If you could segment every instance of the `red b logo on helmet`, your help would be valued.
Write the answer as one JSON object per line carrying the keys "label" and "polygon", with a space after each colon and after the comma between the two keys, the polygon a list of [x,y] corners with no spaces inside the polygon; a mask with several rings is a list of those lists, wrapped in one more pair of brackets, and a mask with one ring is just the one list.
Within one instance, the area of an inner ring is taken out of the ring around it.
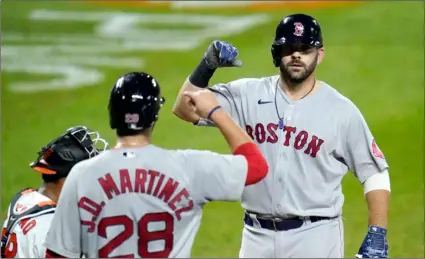
{"label": "red b logo on helmet", "polygon": [[297,36],[302,36],[304,32],[304,28],[303,24],[299,22],[295,22],[294,24],[295,28],[294,35]]}

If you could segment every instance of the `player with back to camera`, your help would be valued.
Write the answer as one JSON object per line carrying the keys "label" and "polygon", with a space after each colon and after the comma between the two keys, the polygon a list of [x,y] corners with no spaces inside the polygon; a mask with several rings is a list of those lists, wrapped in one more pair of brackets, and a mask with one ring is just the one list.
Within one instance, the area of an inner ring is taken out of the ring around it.
{"label": "player with back to camera", "polygon": [[46,248],[42,245],[54,215],[57,201],[59,197],[64,183],[72,167],[79,162],[95,156],[107,148],[107,142],[101,138],[98,132],[91,130],[84,126],[76,126],[68,129],[45,146],[40,150],[38,158],[29,166],[42,175],[43,183],[39,189],[26,188],[16,194],[12,199],[7,211],[7,215],[3,227],[1,239],[1,258],[45,258],[46,254]]}
{"label": "player with back to camera", "polygon": [[131,258],[145,258],[190,257],[193,242],[200,225],[203,206],[213,200],[234,201],[240,200],[244,186],[254,184],[262,180],[268,172],[268,165],[253,141],[230,117],[219,105],[215,95],[206,90],[185,93],[193,104],[194,112],[215,122],[226,139],[233,155],[222,155],[208,151],[184,150],[168,150],[151,144],[151,135],[164,99],[161,95],[158,81],[150,75],[142,72],[131,72],[120,77],[112,88],[109,103],[109,115],[111,128],[116,130],[117,142],[115,148],[107,151],[93,159],[79,164],[73,168],[64,187],[51,228],[47,236],[45,245],[49,249],[47,257],[79,257],[83,255],[92,258],[124,257]]}
{"label": "player with back to camera", "polygon": [[387,222],[390,192],[390,183],[386,159],[380,150],[362,114],[353,102],[326,83],[316,79],[316,68],[323,60],[325,53],[320,25],[314,18],[305,14],[293,14],[285,17],[278,24],[271,50],[274,65],[279,68],[279,75],[256,78],[244,78],[207,88],[210,79],[217,68],[225,66],[241,66],[241,61],[237,60],[238,50],[230,43],[216,40],[210,45],[198,66],[184,83],[178,96],[173,111],[179,118],[200,126],[215,126],[214,122],[193,112],[192,105],[183,92],[209,89],[215,93],[221,105],[255,141],[267,160],[270,170],[266,178],[258,184],[245,188],[242,197],[242,205],[245,211],[240,257],[286,258],[327,257],[344,257],[342,210],[344,199],[341,182],[348,170],[352,171],[363,186],[369,212],[367,233],[356,256],[378,258],[388,257]]}

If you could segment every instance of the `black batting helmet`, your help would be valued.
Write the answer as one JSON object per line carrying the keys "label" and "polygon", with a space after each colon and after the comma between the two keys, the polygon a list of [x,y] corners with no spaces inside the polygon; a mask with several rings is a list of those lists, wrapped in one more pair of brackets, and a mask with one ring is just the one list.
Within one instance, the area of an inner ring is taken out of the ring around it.
{"label": "black batting helmet", "polygon": [[280,21],[276,29],[274,41],[272,45],[271,50],[274,65],[277,67],[280,65],[281,59],[280,47],[287,44],[301,44],[319,48],[323,47],[323,42],[321,30],[319,23],[312,17],[308,15],[304,14],[293,14],[285,17]]}
{"label": "black batting helmet", "polygon": [[131,72],[125,74],[118,79],[111,90],[108,108],[109,112],[110,127],[127,135],[139,132],[145,129],[152,127],[158,118],[158,114],[165,100],[161,95],[160,90],[160,86],[157,80],[152,76],[143,72]]}
{"label": "black batting helmet", "polygon": [[67,176],[74,165],[81,161],[88,159],[97,155],[102,151],[106,150],[108,146],[108,143],[100,137],[99,133],[91,130],[84,126],[76,126],[68,129],[62,134],[43,147],[39,153],[38,151],[38,158],[30,164],[31,168],[45,175],[50,175],[56,179]]}

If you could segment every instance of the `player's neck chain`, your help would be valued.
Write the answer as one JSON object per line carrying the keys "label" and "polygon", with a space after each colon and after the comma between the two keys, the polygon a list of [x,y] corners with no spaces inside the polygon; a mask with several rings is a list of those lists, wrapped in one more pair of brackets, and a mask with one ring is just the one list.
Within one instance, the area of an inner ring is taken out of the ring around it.
{"label": "player's neck chain", "polygon": [[[279,119],[278,126],[279,124],[279,129],[283,129],[284,125],[284,121],[282,116],[281,118],[280,116],[277,104],[277,90],[279,86],[280,78],[277,81],[276,86],[274,99],[275,107],[278,119]],[[312,86],[310,90],[303,96],[298,100],[300,100],[304,98],[312,92],[314,88],[316,83],[316,79],[315,78]]]}

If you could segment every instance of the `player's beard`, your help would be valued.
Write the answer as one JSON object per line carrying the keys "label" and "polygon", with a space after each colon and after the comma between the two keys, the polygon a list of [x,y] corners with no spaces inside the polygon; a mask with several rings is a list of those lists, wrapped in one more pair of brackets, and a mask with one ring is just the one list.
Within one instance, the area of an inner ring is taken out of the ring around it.
{"label": "player's beard", "polygon": [[[301,83],[311,75],[314,71],[317,65],[318,59],[318,53],[312,63],[308,66],[304,63],[300,61],[296,61],[294,60],[290,62],[286,65],[281,62],[280,69],[281,75],[283,79],[284,80],[293,84],[299,84]],[[302,65],[303,69],[304,67],[304,72],[300,74],[297,74],[291,73],[290,68],[291,70],[290,66],[294,64],[297,64]]]}

